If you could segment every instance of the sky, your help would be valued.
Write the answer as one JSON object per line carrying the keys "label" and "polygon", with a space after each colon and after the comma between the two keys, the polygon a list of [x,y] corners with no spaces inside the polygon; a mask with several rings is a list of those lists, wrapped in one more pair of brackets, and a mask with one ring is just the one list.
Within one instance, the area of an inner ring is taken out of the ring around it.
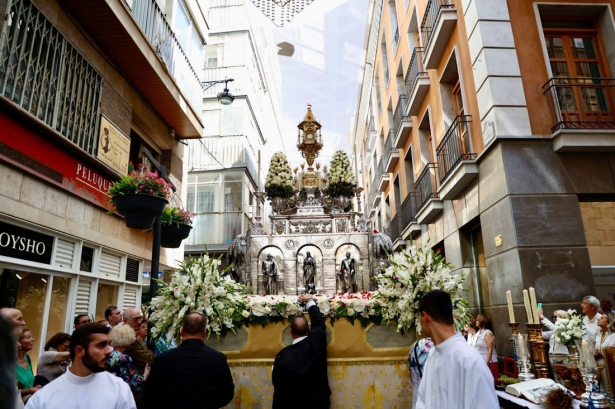
{"label": "sky", "polygon": [[[349,132],[353,128],[365,55],[365,47],[369,0],[316,0],[299,13],[286,27],[277,27],[270,23],[276,43],[288,42],[296,46],[293,57],[278,56],[281,73],[282,100],[281,105],[281,127],[289,161],[293,167],[305,161],[296,149],[297,126],[305,116],[308,103],[312,104],[312,109],[317,121],[321,124],[324,146],[317,160],[323,164],[328,164],[336,150],[341,149],[350,155]],[[266,24],[268,20],[264,16],[261,23]]]}

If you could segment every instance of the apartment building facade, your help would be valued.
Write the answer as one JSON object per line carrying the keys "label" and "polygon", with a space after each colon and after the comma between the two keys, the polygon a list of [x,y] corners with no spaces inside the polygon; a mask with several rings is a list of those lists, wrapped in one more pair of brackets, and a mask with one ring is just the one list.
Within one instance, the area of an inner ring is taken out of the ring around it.
{"label": "apartment building facade", "polygon": [[353,140],[357,164],[363,168],[365,211],[375,228],[386,231],[399,249],[413,242],[439,249],[455,268],[466,275],[466,287],[475,312],[486,312],[493,316],[499,355],[511,355],[505,291],[512,290],[517,321],[526,322],[521,290],[534,286],[547,315],[555,309],[577,308],[585,295],[614,296],[613,208],[614,196],[615,107],[613,93],[615,34],[613,2],[581,1],[433,0],[377,1],[374,6],[364,79]]}
{"label": "apartment building facade", "polygon": [[[46,341],[57,332],[71,332],[75,314],[88,314],[95,320],[104,319],[104,311],[108,306],[140,307],[145,272],[149,272],[152,249],[152,234],[127,228],[121,216],[108,213],[106,189],[128,171],[128,162],[151,169],[142,152],[144,148],[164,166],[180,197],[182,193],[184,152],[181,139],[202,138],[204,125],[200,115],[202,101],[200,72],[195,69],[202,65],[206,23],[195,1],[167,0],[89,2],[66,0],[0,0],[2,12],[0,44],[0,120],[3,126],[0,135],[0,305],[20,308],[36,342],[30,354],[34,367]],[[160,259],[161,269],[174,268],[183,257],[181,250],[162,249]]]}
{"label": "apartment building facade", "polygon": [[[243,0],[210,0],[207,12],[210,25],[208,43],[205,49],[204,81],[220,81],[228,78],[234,81],[206,86],[203,98],[202,118],[206,126],[204,139],[189,142],[189,149],[187,189],[187,207],[196,214],[193,231],[187,241],[186,254],[200,254],[206,250],[211,254],[217,255],[226,253],[228,246],[237,235],[246,233],[253,228],[253,219],[257,213],[257,200],[253,192],[264,189],[264,181],[271,156],[283,146],[279,124],[281,95],[280,88],[280,70],[277,60],[277,49],[270,27],[257,27],[252,21],[248,7]],[[216,96],[226,88],[235,98],[231,105],[221,105]],[[269,220],[263,208],[263,220]],[[269,231],[268,222],[264,226]]]}

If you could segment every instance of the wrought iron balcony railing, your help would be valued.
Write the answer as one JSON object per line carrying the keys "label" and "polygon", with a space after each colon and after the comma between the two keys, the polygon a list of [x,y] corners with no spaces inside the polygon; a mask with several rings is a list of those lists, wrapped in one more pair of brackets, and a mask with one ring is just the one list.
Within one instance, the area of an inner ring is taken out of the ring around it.
{"label": "wrought iron balcony railing", "polygon": [[420,29],[421,33],[421,43],[424,48],[428,47],[433,35],[438,18],[442,9],[454,8],[454,6],[450,0],[429,0],[423,18]]}
{"label": "wrought iron balcony railing", "polygon": [[614,93],[615,79],[609,78],[553,78],[543,85],[544,92],[548,97],[555,124],[551,129],[552,133],[561,129],[615,129],[615,97]]}
{"label": "wrought iron balcony railing", "polygon": [[477,158],[477,153],[470,153],[470,130],[471,116],[466,115],[462,116],[457,116],[447,131],[442,141],[439,145],[436,151],[437,155],[438,173],[440,183],[447,179],[460,162],[464,160],[473,160]]}
{"label": "wrought iron balcony railing", "polygon": [[131,12],[160,59],[165,63],[171,75],[186,98],[190,103],[195,111],[199,114],[202,104],[203,89],[199,78],[185,51],[184,51],[166,19],[165,14],[160,8],[155,0],[143,0],[134,2]]}
{"label": "wrought iron balcony railing", "polygon": [[378,173],[379,177],[382,177],[386,175],[385,162],[386,164],[386,157],[385,155],[381,155],[381,156],[378,163]]}
{"label": "wrought iron balcony railing", "polygon": [[401,206],[401,213],[402,231],[412,222],[416,222],[416,215],[417,211],[416,202],[416,196],[415,192],[410,192],[405,199]]}
{"label": "wrought iron balcony railing", "polygon": [[425,167],[415,183],[415,190],[417,202],[417,211],[425,205],[429,199],[438,198],[438,194],[436,190],[436,175],[437,163],[429,163],[424,166]]}
{"label": "wrought iron balcony railing", "polygon": [[395,132],[393,129],[389,130],[389,134],[385,141],[384,149],[383,153],[384,153],[387,159],[392,153],[397,152],[398,152],[397,148],[394,147],[393,141],[395,137]]}
{"label": "wrought iron balcony railing", "polygon": [[390,237],[393,242],[399,238],[401,237],[402,226],[401,225],[401,217],[397,213],[392,219],[390,225]]}
{"label": "wrought iron balcony railing", "polygon": [[398,98],[398,102],[393,115],[393,129],[396,136],[399,132],[399,128],[400,130],[403,121],[408,119],[408,116],[406,115],[407,105],[407,96],[401,93]]}
{"label": "wrought iron balcony railing", "polygon": [[421,75],[427,75],[427,73],[424,69],[422,61],[424,48],[416,47],[413,51],[408,70],[404,81],[406,90],[406,94],[408,97],[412,96],[412,92],[417,79]]}

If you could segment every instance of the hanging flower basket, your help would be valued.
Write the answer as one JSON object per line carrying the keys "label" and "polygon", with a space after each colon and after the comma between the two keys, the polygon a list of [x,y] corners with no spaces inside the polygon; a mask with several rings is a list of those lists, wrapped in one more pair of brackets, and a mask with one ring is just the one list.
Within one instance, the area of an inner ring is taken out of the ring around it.
{"label": "hanging flower basket", "polygon": [[129,193],[113,197],[113,199],[117,212],[121,215],[125,217],[126,226],[130,228],[141,229],[147,229],[151,228],[157,216],[161,215],[164,208],[167,203],[166,199],[162,197],[146,194]]}
{"label": "hanging flower basket", "polygon": [[185,224],[181,224],[177,225],[173,224],[174,225],[162,225],[161,232],[161,246],[165,248],[179,248],[183,240],[187,238],[191,232],[192,226]]}
{"label": "hanging flower basket", "polygon": [[177,248],[181,246],[181,242],[188,237],[192,228],[193,219],[195,215],[191,212],[182,208],[167,206],[163,210],[161,222],[161,246],[167,248]]}

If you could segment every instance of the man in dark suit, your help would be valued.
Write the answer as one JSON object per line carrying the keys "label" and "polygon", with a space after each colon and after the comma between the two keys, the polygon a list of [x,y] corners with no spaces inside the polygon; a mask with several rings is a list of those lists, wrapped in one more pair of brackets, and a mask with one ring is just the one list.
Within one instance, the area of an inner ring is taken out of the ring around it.
{"label": "man in dark suit", "polygon": [[188,408],[216,409],[227,405],[232,399],[234,395],[234,383],[225,355],[208,347],[204,343],[206,332],[207,317],[198,313],[190,313],[185,318],[180,333],[183,340],[179,347],[168,351],[156,357],[152,370],[146,383],[145,394],[145,400],[149,409]]}
{"label": "man in dark suit", "polygon": [[306,302],[311,322],[311,332],[307,320],[302,316],[294,317],[291,321],[290,331],[294,343],[280,351],[275,358],[272,376],[272,381],[274,386],[273,409],[301,408],[314,409],[329,408],[331,391],[328,384],[327,365],[327,350],[325,321],[311,294],[303,294],[298,297],[302,302]]}

